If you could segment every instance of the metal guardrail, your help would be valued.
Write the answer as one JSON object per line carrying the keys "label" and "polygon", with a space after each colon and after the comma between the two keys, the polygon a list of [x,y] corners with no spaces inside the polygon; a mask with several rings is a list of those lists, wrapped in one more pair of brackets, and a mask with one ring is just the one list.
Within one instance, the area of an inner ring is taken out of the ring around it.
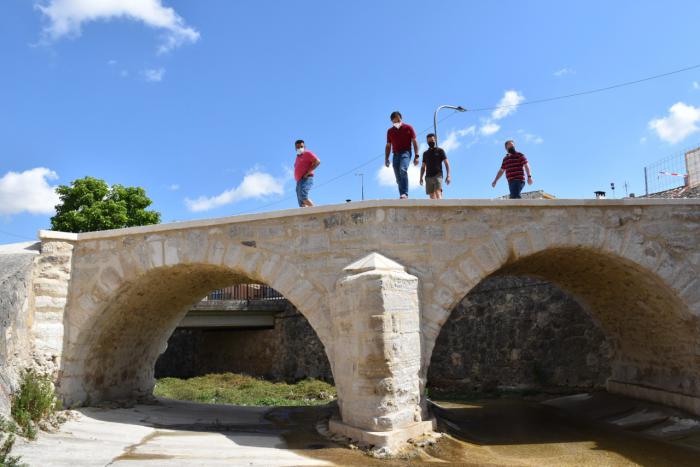
{"label": "metal guardrail", "polygon": [[263,284],[237,284],[210,292],[202,301],[227,300],[239,300],[243,301],[258,300],[285,300],[284,296],[273,288]]}

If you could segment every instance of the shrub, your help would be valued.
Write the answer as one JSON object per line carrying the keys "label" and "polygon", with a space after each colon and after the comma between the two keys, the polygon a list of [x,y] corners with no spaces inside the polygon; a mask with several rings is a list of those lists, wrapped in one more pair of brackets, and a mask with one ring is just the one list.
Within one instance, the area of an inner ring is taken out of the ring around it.
{"label": "shrub", "polygon": [[12,400],[11,414],[19,428],[20,434],[30,439],[34,439],[37,433],[36,424],[52,415],[56,410],[60,409],[60,404],[56,399],[52,382],[50,376],[46,375],[41,375],[33,370],[27,370],[22,378],[19,391],[13,395]]}
{"label": "shrub", "polygon": [[3,442],[1,434],[0,437],[0,442],[2,443],[0,446],[0,466],[5,467],[23,467],[26,465],[22,463],[21,464],[19,456],[11,456],[10,453],[15,442],[15,438],[13,434],[9,434]]}

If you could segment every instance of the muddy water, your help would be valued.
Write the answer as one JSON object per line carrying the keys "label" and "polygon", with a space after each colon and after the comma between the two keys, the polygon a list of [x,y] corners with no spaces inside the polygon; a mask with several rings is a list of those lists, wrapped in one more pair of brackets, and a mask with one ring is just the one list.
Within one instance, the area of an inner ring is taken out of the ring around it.
{"label": "muddy water", "polygon": [[574,419],[559,410],[534,402],[517,399],[491,399],[467,403],[441,403],[433,409],[442,432],[450,433],[433,446],[408,453],[406,459],[380,460],[371,458],[360,451],[337,445],[317,433],[315,426],[319,419],[328,414],[327,409],[321,408],[277,409],[270,412],[267,417],[280,428],[289,447],[304,456],[329,461],[341,466],[411,466],[415,465],[504,466],[700,466],[700,451],[643,438],[600,424]]}

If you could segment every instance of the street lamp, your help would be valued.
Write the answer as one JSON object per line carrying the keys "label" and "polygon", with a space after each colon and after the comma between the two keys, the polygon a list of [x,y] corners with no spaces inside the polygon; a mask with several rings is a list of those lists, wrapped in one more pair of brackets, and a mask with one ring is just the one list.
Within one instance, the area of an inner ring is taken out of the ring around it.
{"label": "street lamp", "polygon": [[434,117],[434,131],[436,142],[436,146],[438,145],[438,141],[437,116],[439,111],[444,108],[452,109],[459,112],[464,112],[468,110],[461,106],[441,105],[435,110]]}
{"label": "street lamp", "polygon": [[360,177],[361,179],[361,198],[364,202],[364,175],[365,174],[357,172],[359,173],[355,173],[355,175]]}

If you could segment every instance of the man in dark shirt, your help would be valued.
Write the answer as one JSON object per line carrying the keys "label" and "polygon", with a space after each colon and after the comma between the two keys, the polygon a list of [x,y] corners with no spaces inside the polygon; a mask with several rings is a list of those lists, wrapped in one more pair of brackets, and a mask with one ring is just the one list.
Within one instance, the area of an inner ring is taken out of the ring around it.
{"label": "man in dark shirt", "polygon": [[419,158],[418,145],[415,131],[411,125],[402,122],[402,117],[400,112],[396,111],[391,113],[390,118],[392,122],[392,126],[387,132],[387,143],[385,149],[385,164],[387,168],[390,165],[389,156],[393,149],[393,159],[392,163],[401,199],[406,199],[408,196],[409,185],[408,180],[408,169],[410,164],[411,154],[411,145],[413,145],[415,156],[414,165],[418,166]]}
{"label": "man in dark shirt", "polygon": [[520,199],[522,190],[525,184],[525,171],[527,174],[527,184],[532,185],[533,181],[529,164],[524,154],[516,151],[513,140],[507,140],[505,145],[507,153],[503,160],[501,167],[492,183],[492,188],[496,186],[497,182],[504,172],[508,181],[510,194],[510,199]]}
{"label": "man in dark shirt", "polygon": [[444,150],[436,146],[436,137],[433,133],[427,135],[427,141],[429,149],[423,153],[423,160],[420,175],[420,183],[422,186],[425,177],[426,194],[430,195],[430,199],[442,199],[442,167],[443,161],[445,166],[447,175],[444,182],[449,185],[451,181],[450,172],[450,166]]}

